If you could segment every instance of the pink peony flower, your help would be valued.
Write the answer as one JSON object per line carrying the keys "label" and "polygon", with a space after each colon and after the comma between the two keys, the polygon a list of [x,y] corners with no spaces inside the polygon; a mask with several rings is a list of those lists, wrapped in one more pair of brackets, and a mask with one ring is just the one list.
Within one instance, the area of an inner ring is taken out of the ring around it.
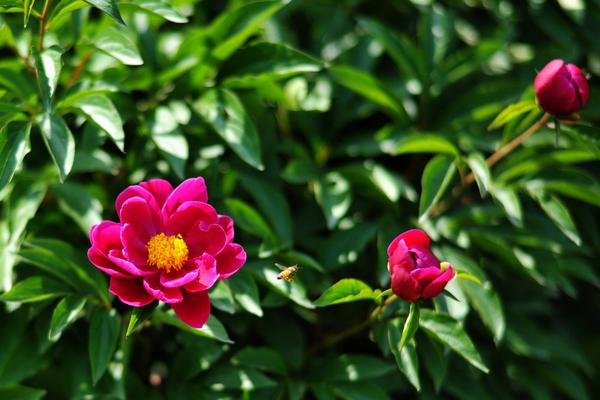
{"label": "pink peony flower", "polygon": [[233,220],[227,216],[218,214],[208,202],[207,191],[203,178],[199,177],[186,180],[174,189],[167,180],[155,179],[128,187],[120,193],[115,202],[115,206],[120,222],[104,221],[92,227],[90,233],[91,247],[88,252],[88,258],[96,267],[110,275],[109,291],[126,304],[139,308],[156,300],[168,303],[181,320],[192,327],[201,328],[210,316],[210,302],[207,290],[218,280],[231,276],[243,266],[246,260],[246,254],[242,246],[233,242],[234,233]]}
{"label": "pink peony flower", "polygon": [[446,263],[441,266],[439,261],[430,251],[430,240],[424,232],[418,229],[411,229],[397,236],[390,244],[387,251],[389,257],[388,268],[391,274],[391,287],[394,294],[403,299],[412,302],[422,299],[432,298],[440,294],[448,283],[455,275],[453,268]]}
{"label": "pink peony flower", "polygon": [[556,59],[549,62],[537,75],[534,82],[534,87],[537,100],[540,107],[545,111],[550,114],[558,116],[566,116],[580,109],[586,105],[589,95],[589,87],[585,76],[579,67],[573,64],[565,64],[564,60]]}

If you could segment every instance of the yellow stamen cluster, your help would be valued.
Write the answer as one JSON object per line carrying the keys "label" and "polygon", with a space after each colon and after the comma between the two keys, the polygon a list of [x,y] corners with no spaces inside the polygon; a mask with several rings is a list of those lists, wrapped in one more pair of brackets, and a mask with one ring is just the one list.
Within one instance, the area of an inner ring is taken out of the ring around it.
{"label": "yellow stamen cluster", "polygon": [[172,271],[178,271],[183,267],[188,258],[189,251],[185,242],[181,235],[177,235],[169,236],[161,233],[151,237],[147,244],[148,254],[148,265],[164,270],[168,273]]}

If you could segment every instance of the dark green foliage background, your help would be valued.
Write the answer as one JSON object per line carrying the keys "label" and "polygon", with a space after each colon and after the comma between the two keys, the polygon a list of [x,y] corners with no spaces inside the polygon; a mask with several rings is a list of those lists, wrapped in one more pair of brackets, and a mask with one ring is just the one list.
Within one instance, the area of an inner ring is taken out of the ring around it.
{"label": "dark green foliage background", "polygon": [[[0,315],[0,399],[68,398],[221,399],[396,399],[400,398],[513,399],[590,399],[599,391],[597,369],[600,360],[599,231],[600,184],[598,178],[600,99],[600,1],[360,1],[305,1],[89,0],[0,0],[0,200],[0,276],[3,305]],[[131,310],[107,295],[107,278],[86,261],[89,227],[102,219],[116,219],[113,201],[123,187],[158,176],[175,183],[192,176],[205,176],[212,205],[236,220],[236,239],[248,251],[248,263],[239,274],[211,289],[212,317],[205,329],[195,330],[184,326],[162,306],[134,315],[142,320],[126,338]],[[362,324],[390,292],[385,250],[393,236],[412,227],[424,228],[435,241],[434,253],[482,281],[455,280],[447,288],[458,301],[446,296],[422,303],[420,328],[401,354],[397,346],[409,305],[399,300],[390,305],[368,326]],[[554,57],[577,63],[590,75],[591,95],[580,124],[564,125],[557,144],[553,128],[545,127],[489,171],[481,161],[536,121],[543,113],[532,105],[534,74]],[[293,285],[278,280],[275,262],[303,267]],[[506,124],[492,130],[487,127],[507,105],[518,102],[522,112],[508,112]],[[461,180],[473,168],[478,182],[461,189]],[[329,287],[344,277],[363,281],[344,281],[314,303]]]}

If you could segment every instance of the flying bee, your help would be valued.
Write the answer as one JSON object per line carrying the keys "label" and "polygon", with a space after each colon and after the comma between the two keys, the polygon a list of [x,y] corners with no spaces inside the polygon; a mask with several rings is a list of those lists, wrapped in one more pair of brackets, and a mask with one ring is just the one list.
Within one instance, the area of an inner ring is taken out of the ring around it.
{"label": "flying bee", "polygon": [[289,266],[287,267],[278,263],[274,263],[281,271],[277,277],[277,279],[282,279],[290,283],[294,281],[293,276],[293,275],[297,274],[300,268],[296,265]]}

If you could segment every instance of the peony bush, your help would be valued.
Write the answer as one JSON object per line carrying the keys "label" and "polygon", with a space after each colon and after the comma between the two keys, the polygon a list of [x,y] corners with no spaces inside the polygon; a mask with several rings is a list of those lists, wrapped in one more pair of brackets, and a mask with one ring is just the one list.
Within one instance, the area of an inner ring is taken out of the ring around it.
{"label": "peony bush", "polygon": [[590,2],[457,1],[453,2],[283,1],[102,0],[0,1],[0,296],[0,399],[293,399],[591,399],[598,390],[598,279],[600,190],[597,26],[600,18],[597,5]]}

